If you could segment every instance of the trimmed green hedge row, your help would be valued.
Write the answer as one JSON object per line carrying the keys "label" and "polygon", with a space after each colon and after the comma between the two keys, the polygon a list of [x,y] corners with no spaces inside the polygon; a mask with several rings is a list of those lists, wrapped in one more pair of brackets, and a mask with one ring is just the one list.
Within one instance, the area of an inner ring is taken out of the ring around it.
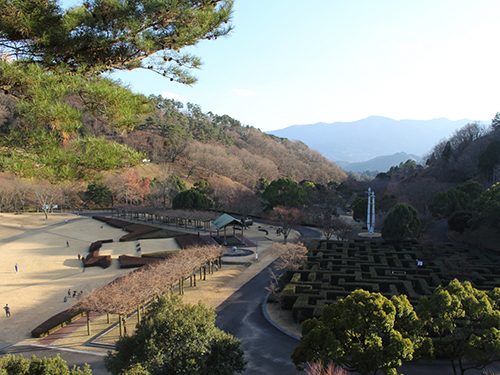
{"label": "trimmed green hedge row", "polygon": [[31,331],[31,336],[34,338],[42,338],[55,331],[78,319],[84,315],[84,313],[78,310],[71,308],[72,309],[65,310],[58,314],[50,318]]}
{"label": "trimmed green hedge row", "polygon": [[416,242],[395,244],[365,240],[356,240],[347,242],[316,240],[310,244],[307,265],[302,269],[294,272],[281,294],[282,308],[291,309],[295,318],[301,320],[320,315],[325,304],[332,303],[339,299],[344,298],[356,289],[363,289],[374,292],[379,292],[387,297],[394,295],[405,294],[413,305],[417,304],[422,295],[431,295],[436,287],[449,281],[449,258],[454,255],[460,258],[462,255],[472,261],[471,277],[475,286],[481,289],[492,289],[500,284],[500,275],[497,275],[497,270],[500,265],[500,257],[490,254],[471,254],[454,244],[443,245],[443,256],[434,260],[424,261],[424,267],[417,267],[416,260],[426,258],[422,249]]}
{"label": "trimmed green hedge row", "polygon": [[148,264],[153,264],[158,262],[162,260],[161,259],[150,257],[139,257],[124,255],[120,255],[119,258],[120,268],[130,268],[141,267]]}

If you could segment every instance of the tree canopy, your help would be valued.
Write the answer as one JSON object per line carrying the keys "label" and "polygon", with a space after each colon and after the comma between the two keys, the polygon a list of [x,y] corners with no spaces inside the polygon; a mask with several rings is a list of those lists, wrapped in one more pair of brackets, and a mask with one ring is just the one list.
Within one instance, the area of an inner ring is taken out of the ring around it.
{"label": "tree canopy", "polygon": [[210,209],[213,205],[212,201],[201,192],[198,189],[191,189],[179,192],[172,200],[172,208],[174,209],[197,210],[201,211]]}
{"label": "tree canopy", "polygon": [[450,360],[455,374],[462,374],[471,369],[482,369],[495,361],[500,353],[500,289],[496,288],[489,292],[481,291],[473,288],[470,282],[466,281],[461,283],[456,278],[445,287],[439,286],[430,298],[422,297],[418,306],[418,313],[434,345],[434,353],[437,358]]}
{"label": "tree canopy", "polygon": [[421,223],[416,210],[412,207],[404,203],[402,204],[397,204],[384,220],[381,232],[383,238],[391,240],[400,241],[409,240],[417,238],[420,233],[421,227]]}
{"label": "tree canopy", "polygon": [[300,186],[294,179],[283,177],[268,184],[262,194],[262,196],[264,207],[264,211],[269,211],[278,206],[289,207],[299,207],[302,202],[302,198],[306,193],[305,189]]}
{"label": "tree canopy", "polygon": [[[351,205],[351,208],[353,212],[353,219],[358,222],[366,222],[367,218],[368,197],[356,197],[354,201]],[[376,202],[376,207],[377,205],[377,200]]]}
{"label": "tree canopy", "polygon": [[[121,132],[133,130],[153,108],[145,95],[131,93],[129,88],[104,74],[118,70],[148,69],[174,81],[190,85],[196,81],[189,71],[200,66],[200,58],[181,51],[185,47],[194,45],[201,40],[208,40],[227,35],[231,30],[232,0],[172,1],[148,0],[87,0],[81,5],[64,10],[57,1],[33,0],[0,0],[0,44],[2,51],[0,58],[0,87],[4,93],[15,98],[23,127],[21,134],[15,128],[7,129],[7,135],[0,140],[0,167],[17,174],[47,178],[28,166],[31,158],[42,158],[54,151],[60,163],[51,164],[45,160],[32,164],[41,166],[43,172],[61,180],[81,178],[81,174],[70,172],[83,170],[83,174],[135,165],[142,159],[140,154],[106,141],[107,147],[101,147],[107,156],[96,165],[93,155],[100,155],[91,148],[92,139],[81,135],[83,116],[90,115],[100,122]],[[41,141],[37,147],[19,151],[16,145],[20,143],[35,143],[41,131],[50,130],[51,148]]]}
{"label": "tree canopy", "polygon": [[95,204],[100,207],[110,206],[109,205],[111,202],[111,190],[106,185],[99,181],[92,181],[87,187],[85,194],[85,199],[87,202],[91,202]]}
{"label": "tree canopy", "polygon": [[61,358],[58,353],[55,358],[45,357],[42,359],[35,357],[34,355],[29,359],[22,356],[17,357],[10,354],[7,354],[0,358],[0,374],[4,374],[8,375],[12,374],[19,375],[47,374],[56,375],[91,375],[92,373],[88,364],[84,366],[83,370],[75,366],[70,370],[66,364],[66,361]]}
{"label": "tree canopy", "polygon": [[201,302],[196,305],[183,304],[179,297],[173,296],[167,298],[163,297],[152,303],[131,337],[121,337],[116,344],[116,353],[109,353],[105,360],[106,367],[113,375],[122,374],[175,374],[230,375],[244,371],[246,362],[243,357],[243,351],[239,340],[215,327],[215,314],[213,309],[208,310]]}
{"label": "tree canopy", "polygon": [[477,226],[483,224],[496,229],[500,228],[500,183],[498,183],[493,185],[483,193],[481,195],[474,203],[473,208],[473,217],[469,223],[473,226]]}
{"label": "tree canopy", "polygon": [[372,293],[362,290],[356,290],[347,297],[324,307],[322,315],[319,319],[315,318],[307,320],[302,324],[302,337],[300,345],[295,349],[291,357],[295,365],[300,369],[305,362],[313,362],[324,361],[325,365],[333,363],[349,371],[355,371],[363,375],[382,369],[387,374],[396,374],[396,368],[400,366],[403,359],[409,360],[413,358],[416,348],[420,348],[423,341],[419,339],[419,323],[418,318],[406,296],[393,296],[390,300],[378,293]]}
{"label": "tree canopy", "polygon": [[151,69],[165,76],[183,83],[192,84],[195,80],[186,70],[200,66],[199,58],[179,51],[185,47],[194,45],[201,40],[208,40],[227,35],[231,29],[230,21],[233,2],[229,0],[183,0],[179,1],[135,0],[116,1],[112,0],[86,0],[82,5],[63,10],[56,1],[30,0],[22,0],[14,1],[2,0],[0,4],[1,19],[0,24],[0,42],[5,54],[16,57],[16,64],[36,63],[42,68],[51,70],[63,68],[67,72],[100,73],[117,69],[128,70],[139,68]]}

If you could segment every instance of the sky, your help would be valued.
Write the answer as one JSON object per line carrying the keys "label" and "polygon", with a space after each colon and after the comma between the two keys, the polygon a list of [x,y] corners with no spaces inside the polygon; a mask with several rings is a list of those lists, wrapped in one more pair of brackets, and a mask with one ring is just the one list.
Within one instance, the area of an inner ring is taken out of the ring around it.
{"label": "sky", "polygon": [[[230,116],[245,124],[267,131],[280,129],[293,125],[359,120],[373,115],[389,117],[396,120],[407,119],[424,120],[444,117],[452,120],[467,119],[489,122],[500,109],[500,1],[496,0],[306,0],[235,0],[232,23],[235,27],[229,37],[202,42],[186,50],[202,58],[202,68],[193,72],[199,81],[192,86],[183,86],[144,69],[113,74],[136,93],[159,95],[200,105],[204,112]],[[62,0],[63,6],[82,3],[78,0]]]}

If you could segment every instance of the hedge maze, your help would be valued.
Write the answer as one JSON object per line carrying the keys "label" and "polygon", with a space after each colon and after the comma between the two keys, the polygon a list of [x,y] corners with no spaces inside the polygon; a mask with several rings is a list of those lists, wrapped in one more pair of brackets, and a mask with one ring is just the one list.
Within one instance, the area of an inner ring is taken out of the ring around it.
{"label": "hedge maze", "polygon": [[[471,281],[474,287],[485,290],[490,290],[500,285],[500,277],[498,273],[500,257],[495,254],[470,251],[453,244],[426,246],[420,245],[415,242],[396,245],[377,241],[359,240],[344,242],[323,240],[313,242],[309,248],[308,260],[304,268],[288,274],[287,278],[288,284],[283,290],[280,297],[283,309],[291,309],[297,322],[316,316],[320,316],[324,306],[345,297],[357,288],[380,293],[389,298],[393,295],[405,294],[415,307],[421,296],[430,295],[437,286],[446,284],[454,278]],[[423,260],[422,266],[417,266],[417,260]]]}

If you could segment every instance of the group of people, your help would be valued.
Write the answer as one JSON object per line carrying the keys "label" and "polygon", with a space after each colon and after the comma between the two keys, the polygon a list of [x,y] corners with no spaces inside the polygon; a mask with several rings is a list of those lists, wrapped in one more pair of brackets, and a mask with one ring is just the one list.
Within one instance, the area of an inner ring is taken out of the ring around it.
{"label": "group of people", "polygon": [[64,297],[64,302],[67,302],[68,298],[76,298],[83,294],[83,291],[78,292],[76,290],[72,292],[71,289],[68,289],[67,294],[68,295]]}

